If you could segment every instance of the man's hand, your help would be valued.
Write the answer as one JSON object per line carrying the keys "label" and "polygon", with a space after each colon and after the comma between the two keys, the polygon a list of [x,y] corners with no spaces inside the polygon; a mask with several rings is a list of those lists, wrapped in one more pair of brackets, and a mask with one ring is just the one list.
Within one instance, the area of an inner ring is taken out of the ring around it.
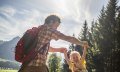
{"label": "man's hand", "polygon": [[61,48],[59,48],[59,52],[64,53],[66,50],[67,52],[67,49],[63,47]]}

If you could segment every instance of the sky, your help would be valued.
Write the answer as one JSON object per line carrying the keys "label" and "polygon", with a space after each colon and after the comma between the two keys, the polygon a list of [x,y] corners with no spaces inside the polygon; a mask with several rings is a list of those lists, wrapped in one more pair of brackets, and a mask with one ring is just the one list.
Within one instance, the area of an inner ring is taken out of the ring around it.
{"label": "sky", "polygon": [[[104,6],[106,6],[109,0],[0,0],[0,40],[3,40],[8,41],[14,38],[14,37],[19,36],[21,37],[27,29],[29,29],[33,27],[36,27],[43,24],[46,17],[51,14],[55,14],[59,16],[60,16],[62,22],[58,29],[58,30],[66,35],[72,36],[74,33],[76,38],[77,38],[83,26],[84,21],[87,20],[89,28],[91,24],[91,21],[97,19],[100,13],[101,8]],[[51,42],[51,46],[56,47],[69,47],[70,43],[66,42],[67,41],[58,40],[57,42],[53,40]],[[119,4],[120,6],[120,3],[118,3]]]}

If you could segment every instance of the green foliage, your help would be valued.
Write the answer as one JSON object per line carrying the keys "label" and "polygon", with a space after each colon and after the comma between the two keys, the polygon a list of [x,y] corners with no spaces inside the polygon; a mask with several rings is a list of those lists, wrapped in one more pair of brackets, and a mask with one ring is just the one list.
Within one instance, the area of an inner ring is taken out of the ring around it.
{"label": "green foliage", "polygon": [[61,67],[60,61],[61,63],[61,58],[56,55],[56,53],[52,53],[54,54],[51,54],[48,61],[49,71],[52,72],[60,72],[61,70],[59,69],[61,69],[60,65]]}
{"label": "green foliage", "polygon": [[[91,23],[91,28],[88,28],[86,19],[83,25],[82,32],[79,33],[79,35],[78,39],[80,40],[84,40],[88,41],[90,48],[88,48],[87,53],[86,59],[87,63],[87,68],[89,72],[119,72],[120,70],[120,59],[119,61],[120,55],[119,57],[120,51],[120,6],[117,6],[117,0],[109,0],[109,1],[106,7],[103,6],[102,10],[101,8],[100,14],[97,20],[95,22],[94,19]],[[78,45],[71,44],[69,48],[68,54],[68,58],[69,56],[70,51],[76,50],[77,51],[82,55],[82,47]],[[69,72],[68,66],[66,62],[65,60],[62,66],[64,67],[62,69],[61,67],[61,72]],[[51,71],[53,72],[52,69]],[[52,62],[51,60],[50,62]]]}
{"label": "green foliage", "polygon": [[20,67],[20,63],[16,62],[17,61],[12,61],[0,58],[0,67],[6,68],[19,69]]}
{"label": "green foliage", "polygon": [[69,66],[68,65],[65,59],[63,65],[62,63],[63,68],[61,72],[70,72]]}
{"label": "green foliage", "polygon": [[16,70],[2,70],[4,69],[0,70],[0,72],[19,72]]}
{"label": "green foliage", "polygon": [[96,72],[113,72],[117,71],[115,72],[119,71],[119,67],[118,67],[117,63],[119,63],[118,57],[119,58],[117,54],[120,53],[119,48],[120,41],[119,43],[118,39],[119,40],[118,36],[120,37],[119,34],[118,34],[120,29],[118,28],[120,28],[119,25],[120,23],[118,23],[119,21],[120,20],[115,18],[119,18],[119,13],[118,11],[118,16],[116,17],[117,4],[117,0],[110,0],[106,8],[103,7],[101,11],[101,13],[97,22],[94,23],[94,28],[90,29],[92,30],[92,34],[93,36],[91,37],[95,38],[92,40],[95,40],[93,46],[94,44],[94,48],[98,48],[98,52],[99,51],[95,57],[94,55],[94,63],[96,67]]}
{"label": "green foliage", "polygon": [[[120,48],[119,50],[120,46],[120,8],[119,6],[117,10],[117,0],[110,0],[107,6],[108,7],[103,7],[101,11],[97,21],[92,21],[92,25],[90,30],[87,26],[87,21],[85,21],[82,31],[79,35],[78,39],[83,40],[89,41],[88,42],[90,47],[87,52],[87,56],[86,58],[87,64],[87,68],[89,72],[93,72],[93,70],[97,72],[114,72],[114,71],[118,72],[120,69],[119,65],[117,64],[120,64],[120,62],[118,58],[119,58]],[[75,50],[79,51],[82,55],[82,47],[77,45],[75,46]]]}

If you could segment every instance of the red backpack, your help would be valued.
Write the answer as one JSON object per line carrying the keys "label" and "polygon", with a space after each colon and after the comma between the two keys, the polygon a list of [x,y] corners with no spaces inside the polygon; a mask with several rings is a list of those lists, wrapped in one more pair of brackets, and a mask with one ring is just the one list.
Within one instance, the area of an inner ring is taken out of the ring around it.
{"label": "red backpack", "polygon": [[[27,30],[23,36],[18,42],[15,49],[15,60],[22,63],[26,61],[30,60],[30,57],[33,52],[30,52],[35,50],[36,42],[37,34],[38,36],[39,27],[37,28],[38,27],[34,27],[31,29]],[[29,55],[29,56],[28,57],[28,55]]]}

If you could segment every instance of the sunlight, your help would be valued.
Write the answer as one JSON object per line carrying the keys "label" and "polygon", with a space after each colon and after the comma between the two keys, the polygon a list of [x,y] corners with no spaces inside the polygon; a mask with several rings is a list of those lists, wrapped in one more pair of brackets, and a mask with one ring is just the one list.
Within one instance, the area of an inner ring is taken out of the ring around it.
{"label": "sunlight", "polygon": [[[60,12],[60,15],[64,16],[69,14],[66,4],[66,1],[64,0],[52,0],[55,7],[55,9],[59,14]],[[63,18],[63,17],[62,16],[62,18]]]}

